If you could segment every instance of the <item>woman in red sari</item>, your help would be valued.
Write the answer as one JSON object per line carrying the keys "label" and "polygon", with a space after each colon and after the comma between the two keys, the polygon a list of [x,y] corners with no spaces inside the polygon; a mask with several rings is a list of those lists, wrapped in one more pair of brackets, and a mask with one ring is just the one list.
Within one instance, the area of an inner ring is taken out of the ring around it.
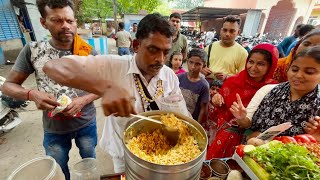
{"label": "woman in red sari", "polygon": [[272,78],[277,65],[278,57],[278,51],[276,47],[270,44],[259,44],[250,52],[246,62],[246,69],[227,79],[224,83],[218,94],[215,95],[213,99],[213,104],[217,107],[214,113],[217,119],[217,132],[215,138],[209,144],[207,151],[207,159],[218,158],[231,157],[234,152],[234,147],[240,144],[243,137],[244,129],[240,129],[235,122],[235,118],[232,114],[229,109],[234,102],[236,102],[236,94],[239,94],[245,107],[247,106],[254,95],[261,87],[267,84],[273,84],[278,83]]}

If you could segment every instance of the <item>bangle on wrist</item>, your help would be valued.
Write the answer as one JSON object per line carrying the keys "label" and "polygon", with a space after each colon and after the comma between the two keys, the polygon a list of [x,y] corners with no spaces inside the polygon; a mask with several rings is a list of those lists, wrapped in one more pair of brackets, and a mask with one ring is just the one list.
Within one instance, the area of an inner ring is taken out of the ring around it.
{"label": "bangle on wrist", "polygon": [[27,100],[30,100],[30,92],[35,89],[30,89],[29,91],[28,89],[27,96]]}

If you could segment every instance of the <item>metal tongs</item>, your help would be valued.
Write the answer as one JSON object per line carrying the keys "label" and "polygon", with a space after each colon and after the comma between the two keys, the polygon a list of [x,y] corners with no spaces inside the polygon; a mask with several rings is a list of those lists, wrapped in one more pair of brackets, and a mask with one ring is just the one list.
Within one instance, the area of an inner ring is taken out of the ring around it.
{"label": "metal tongs", "polygon": [[168,126],[164,124],[160,121],[152,118],[140,115],[131,114],[132,117],[136,117],[142,119],[147,120],[147,121],[159,124],[163,127],[162,130],[162,131],[166,137],[167,137],[170,142],[171,145],[174,146],[177,144],[180,135],[180,131],[179,133],[178,128],[173,128]]}

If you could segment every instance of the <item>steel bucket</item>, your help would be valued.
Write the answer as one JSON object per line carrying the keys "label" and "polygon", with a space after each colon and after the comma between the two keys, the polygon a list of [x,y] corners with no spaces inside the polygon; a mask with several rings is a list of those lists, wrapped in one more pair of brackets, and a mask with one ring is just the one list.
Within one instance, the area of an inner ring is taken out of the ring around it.
{"label": "steel bucket", "polygon": [[160,110],[158,111],[153,111],[142,113],[140,114],[145,116],[149,116],[155,119],[160,119],[160,115],[164,115],[169,113],[173,113],[177,117],[184,121],[189,127],[191,133],[197,141],[201,151],[200,155],[191,161],[184,164],[174,165],[161,165],[152,163],[144,160],[135,155],[127,148],[126,143],[127,141],[141,133],[151,131],[151,132],[161,127],[158,126],[153,123],[149,124],[149,122],[138,118],[132,118],[127,124],[125,128],[123,139],[124,150],[125,166],[126,179],[131,180],[135,180],[150,179],[155,180],[172,179],[176,180],[180,179],[187,180],[198,180],[200,177],[202,165],[205,159],[206,155],[206,150],[208,142],[207,136],[202,126],[196,121],[177,112],[162,111]]}

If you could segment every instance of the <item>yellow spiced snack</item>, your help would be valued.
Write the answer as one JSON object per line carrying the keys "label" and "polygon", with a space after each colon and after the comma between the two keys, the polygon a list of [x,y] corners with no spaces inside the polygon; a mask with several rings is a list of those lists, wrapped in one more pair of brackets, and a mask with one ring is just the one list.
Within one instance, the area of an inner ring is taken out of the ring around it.
{"label": "yellow spiced snack", "polygon": [[66,95],[62,95],[62,96],[59,103],[60,103],[60,106],[66,106],[68,103],[68,97]]}
{"label": "yellow spiced snack", "polygon": [[183,121],[176,117],[172,114],[169,114],[161,116],[161,121],[168,126],[178,128],[180,134],[178,142],[175,146],[171,146],[166,136],[158,129],[152,132],[142,133],[128,141],[126,145],[131,152],[142,159],[156,164],[167,165],[174,165],[186,163],[194,159],[199,156],[201,152],[198,144],[195,138],[192,136],[188,127]]}

